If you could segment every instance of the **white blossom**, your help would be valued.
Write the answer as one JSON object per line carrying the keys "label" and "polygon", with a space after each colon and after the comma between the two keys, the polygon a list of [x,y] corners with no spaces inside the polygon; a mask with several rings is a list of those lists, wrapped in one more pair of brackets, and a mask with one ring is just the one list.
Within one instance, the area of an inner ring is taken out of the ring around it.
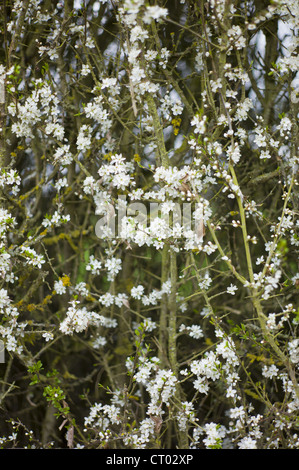
{"label": "white blossom", "polygon": [[235,293],[238,289],[237,286],[236,286],[232,284],[230,284],[230,285],[227,289],[227,293],[232,294],[230,295],[235,295]]}

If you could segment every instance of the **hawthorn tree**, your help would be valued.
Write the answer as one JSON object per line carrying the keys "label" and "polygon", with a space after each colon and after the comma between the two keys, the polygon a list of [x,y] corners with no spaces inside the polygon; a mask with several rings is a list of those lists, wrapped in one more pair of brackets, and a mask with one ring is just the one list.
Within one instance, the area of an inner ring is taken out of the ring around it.
{"label": "hawthorn tree", "polygon": [[296,1],[168,0],[65,0],[3,0],[1,10],[0,118],[1,122],[0,297],[0,337],[2,346],[0,410],[0,440],[2,448],[21,447],[52,448],[234,448],[298,448],[298,375],[299,352],[298,325],[298,101],[298,5]]}

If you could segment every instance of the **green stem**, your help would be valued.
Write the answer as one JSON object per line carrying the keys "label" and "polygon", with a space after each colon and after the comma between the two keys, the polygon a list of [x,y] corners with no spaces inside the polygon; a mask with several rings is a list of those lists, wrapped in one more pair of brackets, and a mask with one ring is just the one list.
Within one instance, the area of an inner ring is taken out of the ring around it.
{"label": "green stem", "polygon": [[[160,347],[159,354],[159,358],[163,369],[166,365],[167,361],[167,351],[165,350],[165,346],[167,343],[167,318],[168,310],[167,299],[167,295],[163,293],[161,304],[160,318],[159,333],[159,343]],[[169,245],[165,244],[162,251],[161,270],[161,285],[168,280],[169,272],[169,255],[168,246]]]}
{"label": "green stem", "polygon": [[177,315],[176,308],[177,310],[176,300],[177,278],[177,265],[176,254],[172,251],[170,255],[170,265],[171,287],[171,292],[169,300],[169,326],[168,328],[169,332],[169,336],[168,351],[170,364],[173,371],[177,376],[177,362],[176,339],[176,327]]}
{"label": "green stem", "polygon": [[163,127],[161,124],[154,99],[152,95],[148,94],[147,97],[147,102],[150,114],[153,120],[153,125],[155,132],[156,141],[161,161],[161,165],[168,169],[169,165],[169,159],[164,140]]}
{"label": "green stem", "polygon": [[[177,378],[178,372],[177,349],[176,343],[177,339],[176,331],[177,325],[177,306],[176,302],[177,280],[177,266],[176,253],[172,252],[169,253],[169,243],[165,243],[162,254],[162,274],[161,279],[163,283],[167,278],[169,268],[168,266],[170,262],[171,292],[167,308],[164,300],[162,300],[160,326],[160,339],[165,337],[164,333],[167,326],[167,316],[168,318],[168,359],[172,370]],[[148,94],[147,99],[148,108],[153,120],[153,124],[161,165],[168,169],[169,166],[169,157],[165,145],[164,138],[163,127],[160,121],[156,105],[153,96]],[[188,434],[177,429],[179,448],[188,448]],[[175,395],[176,402],[182,403],[182,391],[179,383]],[[161,348],[165,347],[162,342]],[[164,358],[162,364],[165,363]],[[174,425],[177,428],[176,422]]]}
{"label": "green stem", "polygon": [[292,177],[288,191],[287,195],[286,195],[283,207],[280,221],[277,227],[275,236],[274,237],[270,247],[268,256],[263,269],[262,273],[262,277],[264,277],[270,263],[272,257],[276,249],[277,245],[278,238],[280,237],[280,232],[281,226],[283,222],[284,217],[291,194],[294,182],[294,177]]}
{"label": "green stem", "polygon": [[[238,204],[241,221],[241,226],[243,237],[244,246],[247,264],[248,272],[250,283],[254,282],[253,270],[251,257],[248,237],[245,212],[240,195],[236,195],[237,202]],[[233,183],[239,187],[237,177],[233,166],[231,164],[230,166],[230,171],[233,179]]]}
{"label": "green stem", "polygon": [[243,285],[248,283],[247,279],[240,274],[238,272],[234,266],[232,264],[230,259],[225,259],[227,258],[218,239],[215,230],[209,220],[207,224],[213,240],[217,247],[219,252],[224,260],[228,267],[236,278],[240,281]]}
{"label": "green stem", "polygon": [[[173,251],[171,251],[170,256],[170,265],[171,287],[171,292],[169,300],[169,325],[168,329],[169,331],[168,352],[170,364],[171,368],[177,378],[178,374],[177,344],[177,304],[176,300],[177,290],[177,262],[176,253]],[[184,449],[188,448],[188,433],[185,431],[180,431],[178,428],[177,432],[178,438],[179,448]],[[175,397],[180,407],[183,398],[181,387],[179,383],[176,389]]]}
{"label": "green stem", "polygon": [[[261,303],[256,287],[254,287],[254,277],[247,230],[245,212],[241,198],[238,194],[237,199],[240,215],[242,232],[248,271],[250,282],[253,287],[251,288],[252,294],[252,301],[258,317],[263,336],[286,368],[291,379],[297,397],[299,398],[299,389],[294,370],[287,356],[283,352],[275,340],[274,336],[270,333],[267,327],[267,318],[263,312],[263,309]],[[292,180],[285,200],[280,223],[277,229],[276,234],[272,243],[266,263],[262,273],[262,277],[265,276],[267,267],[269,264],[275,250],[276,245],[284,215],[291,192],[292,188],[293,180]],[[233,178],[233,182],[239,187],[236,174],[232,165],[230,165],[230,170]]]}

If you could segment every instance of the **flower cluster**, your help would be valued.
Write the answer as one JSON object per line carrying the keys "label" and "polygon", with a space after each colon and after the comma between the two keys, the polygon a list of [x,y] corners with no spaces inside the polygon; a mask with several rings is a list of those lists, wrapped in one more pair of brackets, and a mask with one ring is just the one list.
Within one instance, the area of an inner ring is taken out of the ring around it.
{"label": "flower cluster", "polygon": [[19,343],[19,339],[23,337],[25,333],[25,329],[28,323],[24,322],[18,322],[19,313],[17,308],[13,305],[12,301],[9,296],[7,290],[2,288],[0,291],[0,313],[2,318],[5,319],[5,323],[0,325],[0,335],[3,339],[5,343],[5,347],[7,351],[16,353],[18,355],[22,353],[23,349],[22,345]]}
{"label": "flower cluster", "polygon": [[79,333],[84,331],[90,326],[103,326],[109,328],[116,326],[116,322],[99,314],[99,313],[93,311],[89,311],[86,306],[81,306],[79,300],[71,300],[66,312],[66,316],[60,324],[59,328],[61,332],[67,335],[72,335],[74,332]]}

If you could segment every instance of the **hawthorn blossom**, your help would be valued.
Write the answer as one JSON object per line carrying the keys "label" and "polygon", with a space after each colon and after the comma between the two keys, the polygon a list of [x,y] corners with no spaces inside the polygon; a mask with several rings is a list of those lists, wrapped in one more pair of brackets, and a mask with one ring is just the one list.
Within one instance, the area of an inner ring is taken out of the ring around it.
{"label": "hawthorn blossom", "polygon": [[78,150],[82,150],[85,151],[91,148],[91,133],[92,131],[89,125],[83,124],[80,128],[77,139],[77,146]]}
{"label": "hawthorn blossom", "polygon": [[206,435],[207,436],[203,439],[203,443],[204,443],[206,448],[221,448],[222,442],[224,438],[226,435],[226,428],[223,426],[212,422],[204,425],[204,431]]}
{"label": "hawthorn blossom", "polygon": [[131,291],[131,296],[135,299],[141,300],[140,299],[142,298],[144,291],[144,287],[142,285],[138,285],[138,286],[132,288]]}
{"label": "hawthorn blossom", "polygon": [[66,286],[64,285],[63,280],[60,279],[59,281],[55,281],[54,284],[54,290],[55,290],[57,294],[61,295],[66,293]]}
{"label": "hawthorn blossom", "polygon": [[107,276],[108,280],[113,280],[117,274],[121,271],[122,267],[122,263],[121,259],[113,257],[111,258],[106,260],[105,265],[106,270],[107,268],[108,274]]}
{"label": "hawthorn blossom", "polygon": [[191,120],[191,125],[195,127],[194,132],[200,134],[204,134],[206,127],[207,116],[205,115],[201,116],[197,115]]}
{"label": "hawthorn blossom", "polygon": [[272,378],[277,376],[278,374],[278,367],[273,364],[270,366],[264,365],[262,369],[262,373],[264,377],[272,379]]}
{"label": "hawthorn blossom", "polygon": [[228,37],[232,45],[238,49],[241,49],[245,47],[246,43],[245,37],[243,36],[241,28],[237,25],[235,25],[231,27],[227,32]]}
{"label": "hawthorn blossom", "polygon": [[230,295],[235,295],[235,293],[238,289],[237,286],[236,286],[232,284],[227,288],[227,293],[232,294]]}
{"label": "hawthorn blossom", "polygon": [[146,9],[145,13],[143,16],[143,22],[146,24],[150,24],[152,20],[156,20],[156,21],[167,16],[168,12],[169,11],[165,8],[160,7],[156,5],[157,6],[147,6]]}
{"label": "hawthorn blossom", "polygon": [[22,245],[19,250],[20,250],[20,253],[25,259],[28,264],[38,268],[41,268],[42,266],[45,262],[43,255],[37,254],[35,250],[27,246]]}
{"label": "hawthorn blossom", "polygon": [[72,163],[73,159],[72,153],[70,151],[70,145],[66,144],[65,144],[56,149],[53,156],[55,165],[57,163],[59,163],[61,165],[69,165]]}
{"label": "hawthorn blossom", "polygon": [[239,449],[257,449],[257,445],[256,440],[250,437],[244,437],[239,441],[238,446]]}

